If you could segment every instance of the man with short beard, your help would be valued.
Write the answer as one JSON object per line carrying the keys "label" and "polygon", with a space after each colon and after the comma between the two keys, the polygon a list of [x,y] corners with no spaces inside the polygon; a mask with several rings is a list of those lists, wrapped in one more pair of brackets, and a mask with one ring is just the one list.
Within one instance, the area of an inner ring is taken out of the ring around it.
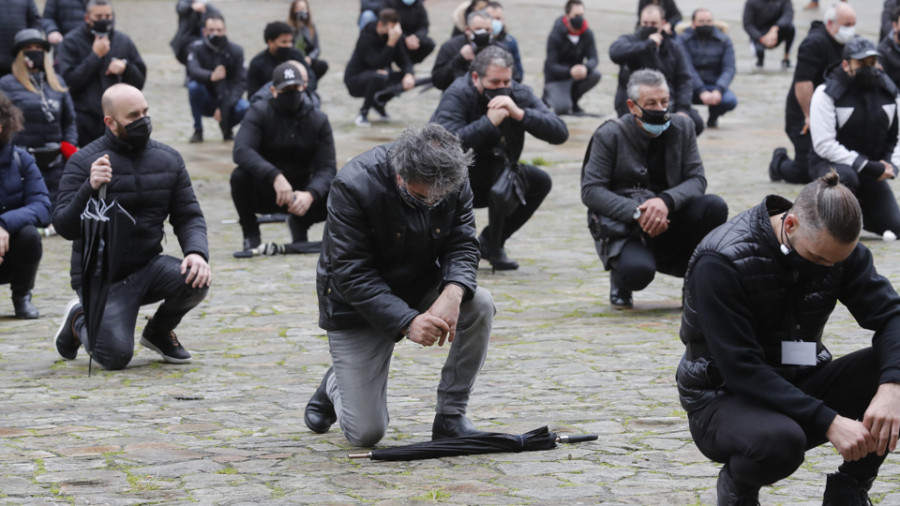
{"label": "man with short beard", "polygon": [[[160,354],[167,363],[187,363],[192,358],[173,332],[184,316],[204,299],[211,281],[206,224],[182,158],[174,149],[150,139],[152,129],[146,100],[138,88],[125,84],[116,84],[107,89],[102,98],[106,131],[102,137],[82,148],[69,159],[62,177],[52,223],[61,236],[73,241],[71,261],[71,284],[79,297],[69,302],[54,340],[58,352],[64,360],[74,360],[82,344],[92,359],[108,370],[124,369],[133,357],[135,325],[140,306],[163,301],[142,332],[141,344]],[[98,334],[88,339],[84,310],[80,301],[84,277],[93,275],[82,271],[81,215],[90,199],[105,194],[107,201],[117,201],[136,221],[120,252]],[[168,217],[184,256],[183,260],[163,254],[164,222]]]}
{"label": "man with short beard", "polygon": [[105,134],[104,115],[101,104],[101,97],[106,89],[117,83],[125,83],[140,89],[144,86],[147,71],[138,49],[126,34],[114,29],[114,12],[110,0],[89,0],[86,8],[85,23],[81,28],[69,32],[58,47],[58,71],[67,84],[75,106],[78,131],[79,145],[84,146]]}

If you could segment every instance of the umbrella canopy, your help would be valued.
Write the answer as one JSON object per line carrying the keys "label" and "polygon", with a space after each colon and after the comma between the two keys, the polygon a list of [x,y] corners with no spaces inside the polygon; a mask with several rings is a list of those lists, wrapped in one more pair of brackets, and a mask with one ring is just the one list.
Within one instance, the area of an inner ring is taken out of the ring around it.
{"label": "umbrella canopy", "polygon": [[[116,201],[106,203],[106,184],[100,188],[100,198],[89,200],[81,216],[81,225],[82,255],[81,262],[83,283],[81,288],[82,302],[87,330],[86,349],[91,356],[103,316],[110,286],[114,278],[118,265],[118,261],[135,225],[135,219]],[[91,371],[92,358],[89,358],[89,376]]]}
{"label": "umbrella canopy", "polygon": [[545,450],[555,448],[558,442],[572,443],[576,442],[596,440],[598,435],[560,436],[544,426],[521,435],[490,432],[483,432],[477,435],[442,439],[348,455],[352,459],[367,458],[386,461],[406,461],[453,456],[495,453]]}

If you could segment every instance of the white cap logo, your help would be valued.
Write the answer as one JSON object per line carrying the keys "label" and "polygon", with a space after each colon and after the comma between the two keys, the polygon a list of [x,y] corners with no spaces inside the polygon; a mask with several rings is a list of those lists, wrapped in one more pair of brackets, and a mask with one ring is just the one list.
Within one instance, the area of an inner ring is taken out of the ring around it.
{"label": "white cap logo", "polygon": [[284,74],[284,79],[287,80],[291,80],[295,79],[295,74],[293,69],[287,68],[289,69],[285,69]]}

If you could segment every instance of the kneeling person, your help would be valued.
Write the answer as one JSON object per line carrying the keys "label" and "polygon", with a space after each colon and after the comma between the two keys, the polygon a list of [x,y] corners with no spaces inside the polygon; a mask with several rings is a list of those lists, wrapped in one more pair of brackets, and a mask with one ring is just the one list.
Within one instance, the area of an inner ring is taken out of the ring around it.
{"label": "kneeling person", "polygon": [[660,71],[644,69],[632,73],[627,86],[629,114],[602,124],[592,136],[582,174],[582,201],[588,207],[597,251],[606,270],[610,270],[610,302],[615,309],[633,306],[633,291],[645,288],[658,272],[683,277],[694,248],[706,234],[727,219],[727,204],[717,195],[705,195],[706,181],[692,122],[687,116],[668,113],[669,91],[665,78]]}
{"label": "kneeling person", "polygon": [[333,365],[306,406],[305,423],[311,430],[323,434],[338,420],[346,438],[356,446],[373,446],[384,436],[388,424],[387,397],[388,369],[395,344],[405,338],[421,346],[451,344],[438,387],[433,439],[478,433],[465,415],[470,393],[487,352],[494,311],[491,294],[476,284],[478,256],[471,191],[466,175],[471,156],[462,151],[458,138],[434,123],[420,130],[406,129],[393,144],[379,146],[353,159],[335,177],[329,198],[322,252],[317,268],[320,326],[327,330]]}
{"label": "kneeling person", "polygon": [[[148,138],[152,129],[146,100],[138,89],[126,84],[117,84],[107,89],[102,98],[106,134],[81,149],[70,158],[64,170],[53,215],[53,225],[61,236],[74,241],[71,260],[71,284],[80,297],[83,277],[82,266],[81,215],[89,199],[97,196],[101,186],[106,186],[107,201],[117,200],[136,222],[118,262],[98,335],[92,336],[93,348],[86,351],[105,369],[123,369],[130,361],[134,352],[134,329],[140,305],[164,301],[144,328],[141,344],[159,353],[167,362],[181,363],[190,361],[191,356],[178,341],[173,331],[185,315],[203,300],[210,284],[206,224],[182,158],[174,149]],[[80,346],[89,343],[82,304],[76,299],[70,302],[55,340],[57,351],[66,361],[75,359]],[[182,260],[162,254],[163,226],[167,216],[186,258]]]}
{"label": "kneeling person", "polygon": [[325,113],[315,107],[305,90],[307,83],[307,73],[304,67],[289,62],[279,65],[273,72],[272,98],[255,102],[242,122],[235,141],[233,157],[238,166],[231,175],[231,190],[244,238],[243,248],[247,250],[260,246],[261,240],[256,213],[289,213],[288,222],[292,237],[292,244],[286,246],[286,252],[312,252],[308,246],[308,230],[312,224],[325,221],[327,195],[336,171],[336,158],[331,126]]}

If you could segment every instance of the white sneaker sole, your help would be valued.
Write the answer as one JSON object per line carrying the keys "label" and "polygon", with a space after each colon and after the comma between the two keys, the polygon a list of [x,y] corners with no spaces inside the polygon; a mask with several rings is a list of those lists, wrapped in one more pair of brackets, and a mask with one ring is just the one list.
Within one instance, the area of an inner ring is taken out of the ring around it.
{"label": "white sneaker sole", "polygon": [[192,361],[192,356],[185,359],[180,359],[168,356],[164,354],[161,350],[146,339],[147,338],[141,337],[140,344],[144,347],[156,352],[168,363],[179,364],[188,363]]}

